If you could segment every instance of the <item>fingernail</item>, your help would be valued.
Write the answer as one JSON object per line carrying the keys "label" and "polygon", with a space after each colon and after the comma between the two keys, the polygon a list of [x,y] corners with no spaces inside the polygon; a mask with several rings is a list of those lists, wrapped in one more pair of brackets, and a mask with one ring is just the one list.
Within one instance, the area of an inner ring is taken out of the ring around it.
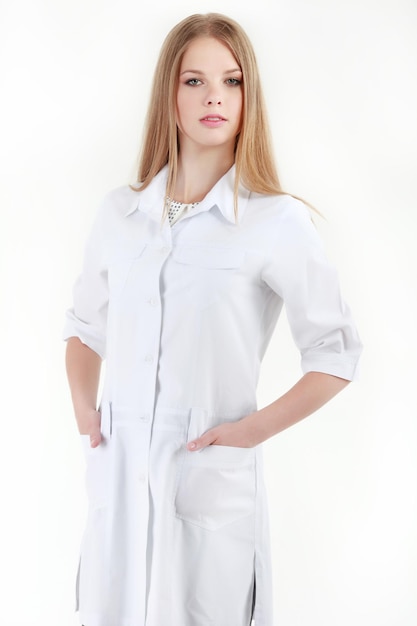
{"label": "fingernail", "polygon": [[196,449],[197,445],[195,442],[192,442],[188,444],[188,448],[191,450]]}

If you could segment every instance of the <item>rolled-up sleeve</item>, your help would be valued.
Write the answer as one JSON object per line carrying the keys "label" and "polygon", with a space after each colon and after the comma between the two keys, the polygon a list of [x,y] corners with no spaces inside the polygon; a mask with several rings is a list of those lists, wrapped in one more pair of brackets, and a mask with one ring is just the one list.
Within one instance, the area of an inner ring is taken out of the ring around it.
{"label": "rolled-up sleeve", "polygon": [[106,353],[106,338],[108,299],[108,276],[104,253],[106,244],[104,221],[104,213],[105,205],[104,201],[98,212],[86,244],[82,271],[75,283],[73,290],[73,306],[66,313],[66,318],[63,335],[63,339],[67,340],[71,337],[77,337],[104,360]]}
{"label": "rolled-up sleeve", "polygon": [[272,290],[282,298],[293,337],[301,355],[301,367],[303,372],[316,371],[330,374],[349,380],[354,380],[357,376],[357,365],[362,349],[362,345],[349,308],[341,294],[337,272],[326,256],[321,239],[312,221],[307,207],[299,201],[289,199],[277,225],[273,248],[269,252],[263,273],[263,279]]}

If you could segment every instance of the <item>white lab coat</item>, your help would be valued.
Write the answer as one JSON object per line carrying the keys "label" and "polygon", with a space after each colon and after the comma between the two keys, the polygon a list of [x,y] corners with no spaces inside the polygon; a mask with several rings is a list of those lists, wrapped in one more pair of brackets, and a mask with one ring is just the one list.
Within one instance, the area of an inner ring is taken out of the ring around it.
{"label": "white lab coat", "polygon": [[187,452],[185,443],[217,424],[241,418],[256,409],[256,389],[261,361],[284,302],[294,339],[300,351],[302,372],[319,371],[353,380],[361,346],[350,312],[340,295],[336,272],[328,261],[306,207],[289,196],[262,196],[240,188],[238,224],[234,220],[233,201],[234,166],[196,207],[172,227],[161,221],[167,171],[165,167],[142,193],[125,186],[110,193],[103,201],[87,245],[83,270],[74,288],[74,307],[68,311],[64,338],[77,336],[107,361],[101,405],[103,444],[91,450],[87,436],[82,436],[87,461],[88,521],[82,545],[77,588],[80,622],[86,626],[249,626],[253,614],[256,626],[273,626],[267,511],[262,475],[261,447],[250,449],[211,446],[198,453]]}

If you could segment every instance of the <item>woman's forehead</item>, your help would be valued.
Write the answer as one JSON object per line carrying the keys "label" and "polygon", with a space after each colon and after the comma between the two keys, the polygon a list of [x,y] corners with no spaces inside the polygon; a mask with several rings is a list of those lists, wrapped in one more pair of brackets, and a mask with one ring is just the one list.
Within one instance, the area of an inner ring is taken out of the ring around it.
{"label": "woman's forehead", "polygon": [[218,66],[224,67],[224,71],[232,72],[241,70],[239,64],[229,47],[221,41],[213,37],[204,36],[206,37],[198,37],[192,40],[185,51],[182,58],[180,72],[188,70],[193,71],[204,71],[204,68],[208,68]]}

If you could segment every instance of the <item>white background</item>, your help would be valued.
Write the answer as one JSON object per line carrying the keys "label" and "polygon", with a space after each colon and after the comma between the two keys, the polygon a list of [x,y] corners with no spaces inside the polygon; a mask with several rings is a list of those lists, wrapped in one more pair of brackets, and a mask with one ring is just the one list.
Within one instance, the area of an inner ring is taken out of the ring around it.
{"label": "white background", "polygon": [[[316,220],[330,257],[338,267],[344,294],[353,310],[365,348],[359,380],[318,413],[265,444],[275,575],[276,626],[415,626],[417,622],[417,577],[416,272],[417,88],[417,6],[414,0],[258,0],[246,4],[237,0],[148,3],[130,0],[2,0],[0,12],[1,80],[1,264],[0,317],[1,399],[0,473],[1,478],[0,555],[1,591],[0,622],[8,626],[74,626],[74,577],[85,516],[84,467],[64,373],[62,327],[86,237],[99,202],[108,190],[133,180],[153,69],[163,37],[176,22],[193,12],[220,11],[240,21],[256,48],[269,111],[279,169],[285,189],[311,201],[327,218]],[[272,401],[300,376],[299,363],[284,317],[280,322],[266,357],[259,392],[259,405]]]}

